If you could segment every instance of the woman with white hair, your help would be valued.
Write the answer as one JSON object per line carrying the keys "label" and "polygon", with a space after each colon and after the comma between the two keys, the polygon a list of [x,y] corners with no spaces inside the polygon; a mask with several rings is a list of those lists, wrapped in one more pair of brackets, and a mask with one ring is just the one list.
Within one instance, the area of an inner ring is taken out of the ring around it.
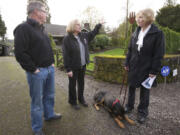
{"label": "woman with white hair", "polygon": [[148,110],[150,93],[150,89],[143,87],[141,83],[146,79],[149,77],[155,77],[160,70],[161,66],[161,60],[163,59],[164,51],[165,46],[164,35],[162,31],[158,29],[158,27],[153,24],[154,18],[154,13],[152,9],[145,9],[140,11],[139,11],[136,16],[136,21],[138,26],[136,30],[133,34],[128,48],[128,51],[125,64],[125,68],[128,72],[129,93],[128,97],[128,101],[126,105],[125,110],[127,113],[132,111],[134,109],[135,97],[135,92],[136,88],[140,87],[140,102],[138,106],[138,116],[137,118],[139,123],[144,123],[148,114]]}
{"label": "woman with white hair", "polygon": [[77,104],[76,87],[76,81],[78,85],[78,100],[81,105],[85,107],[88,107],[88,105],[84,97],[84,79],[86,68],[86,64],[90,63],[89,62],[89,57],[88,44],[98,33],[103,23],[97,24],[93,30],[89,32],[81,32],[81,26],[79,20],[75,19],[70,22],[66,30],[68,34],[64,37],[63,42],[63,52],[64,64],[66,71],[67,69],[67,73],[69,80],[69,104],[71,104],[73,108],[77,110],[80,109],[79,105]]}

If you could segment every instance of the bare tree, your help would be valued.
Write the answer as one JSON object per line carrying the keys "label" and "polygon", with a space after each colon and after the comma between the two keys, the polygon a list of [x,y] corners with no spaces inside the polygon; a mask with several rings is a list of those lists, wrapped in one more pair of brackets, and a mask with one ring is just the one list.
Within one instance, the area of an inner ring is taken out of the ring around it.
{"label": "bare tree", "polygon": [[82,17],[80,17],[82,21],[82,24],[89,23],[90,29],[93,29],[98,22],[99,24],[100,20],[102,20],[104,18],[100,12],[94,7],[87,7],[81,14],[80,16]]}
{"label": "bare tree", "polygon": [[175,6],[177,4],[177,0],[166,0],[165,4],[163,5],[168,6]]}

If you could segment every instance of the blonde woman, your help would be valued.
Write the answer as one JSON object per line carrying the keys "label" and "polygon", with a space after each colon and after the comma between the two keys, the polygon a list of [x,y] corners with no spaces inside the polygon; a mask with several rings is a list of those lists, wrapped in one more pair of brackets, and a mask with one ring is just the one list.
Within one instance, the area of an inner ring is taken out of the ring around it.
{"label": "blonde woman", "polygon": [[145,88],[141,84],[143,81],[149,77],[153,77],[157,75],[157,74],[160,70],[161,66],[161,61],[163,58],[165,45],[164,36],[163,32],[157,28],[158,27],[153,24],[154,18],[154,13],[152,9],[146,9],[139,11],[136,16],[136,21],[138,26],[136,30],[133,34],[130,42],[126,59],[125,66],[125,70],[129,71],[128,72],[129,91],[128,100],[128,101],[126,105],[125,110],[128,114],[130,112],[134,109],[135,97],[135,92],[136,88],[140,87],[140,102],[138,106],[138,116],[137,118],[139,123],[144,123],[148,114],[149,99],[150,95],[150,90]]}
{"label": "blonde woman", "polygon": [[64,65],[67,71],[67,73],[69,80],[69,101],[68,99],[69,104],[71,104],[73,108],[77,110],[81,108],[80,107],[77,103],[76,88],[76,83],[77,81],[78,91],[78,100],[81,105],[85,107],[88,107],[88,105],[84,97],[84,79],[86,68],[86,64],[90,63],[89,62],[89,57],[88,44],[95,36],[98,32],[101,27],[102,23],[96,25],[93,31],[87,32],[81,32],[81,27],[80,22],[76,19],[70,22],[66,30],[68,34],[64,37],[63,42],[63,51]]}

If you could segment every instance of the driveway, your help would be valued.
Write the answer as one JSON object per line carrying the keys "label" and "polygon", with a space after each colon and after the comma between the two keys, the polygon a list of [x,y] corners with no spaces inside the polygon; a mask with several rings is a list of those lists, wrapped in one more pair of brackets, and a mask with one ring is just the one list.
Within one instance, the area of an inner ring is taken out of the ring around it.
{"label": "driveway", "polygon": [[[46,135],[180,135],[180,82],[175,83],[166,85],[165,89],[163,91],[163,84],[159,84],[158,87],[151,89],[151,97],[149,111],[149,115],[148,119],[146,123],[142,125],[137,123],[136,119],[137,111],[135,107],[134,111],[128,116],[136,121],[136,126],[130,126],[127,122],[123,122],[127,128],[121,130],[107,112],[103,109],[96,111],[93,106],[93,96],[96,92],[101,90],[110,92],[115,96],[120,98],[119,93],[120,85],[116,84],[112,84],[100,81],[94,80],[91,76],[86,76],[85,95],[87,102],[91,105],[87,108],[81,107],[81,109],[77,111],[72,109],[70,105],[67,103],[68,93],[68,79],[65,73],[56,69],[56,92],[55,111],[62,113],[63,117],[62,119],[57,121],[51,122],[44,122],[43,129]],[[14,57],[0,57],[0,135],[32,135],[30,117],[30,102],[28,86],[26,81],[26,77],[25,73],[16,61]],[[139,94],[139,89],[137,89],[136,100],[136,108],[138,104]]]}

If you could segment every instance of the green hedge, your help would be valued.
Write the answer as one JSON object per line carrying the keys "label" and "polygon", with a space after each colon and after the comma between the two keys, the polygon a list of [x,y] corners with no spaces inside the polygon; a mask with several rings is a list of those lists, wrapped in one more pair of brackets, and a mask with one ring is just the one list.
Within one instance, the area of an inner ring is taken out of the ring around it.
{"label": "green hedge", "polygon": [[166,45],[166,54],[176,54],[180,53],[180,33],[174,31],[168,28],[160,27],[160,29],[164,32]]}
{"label": "green hedge", "polygon": [[[95,78],[98,79],[105,81],[116,83],[122,83],[123,77],[124,72],[125,74],[124,66],[125,56],[95,56],[95,60],[94,75]],[[169,83],[171,82],[180,81],[180,74],[177,75],[179,76],[173,77],[173,70],[176,69],[177,69],[179,73],[180,69],[180,55],[166,55],[163,60],[162,62],[162,66],[169,66],[171,70],[170,74],[167,78],[167,82]],[[157,80],[159,84],[160,83],[164,82],[164,76],[163,78],[160,74],[157,76]]]}

